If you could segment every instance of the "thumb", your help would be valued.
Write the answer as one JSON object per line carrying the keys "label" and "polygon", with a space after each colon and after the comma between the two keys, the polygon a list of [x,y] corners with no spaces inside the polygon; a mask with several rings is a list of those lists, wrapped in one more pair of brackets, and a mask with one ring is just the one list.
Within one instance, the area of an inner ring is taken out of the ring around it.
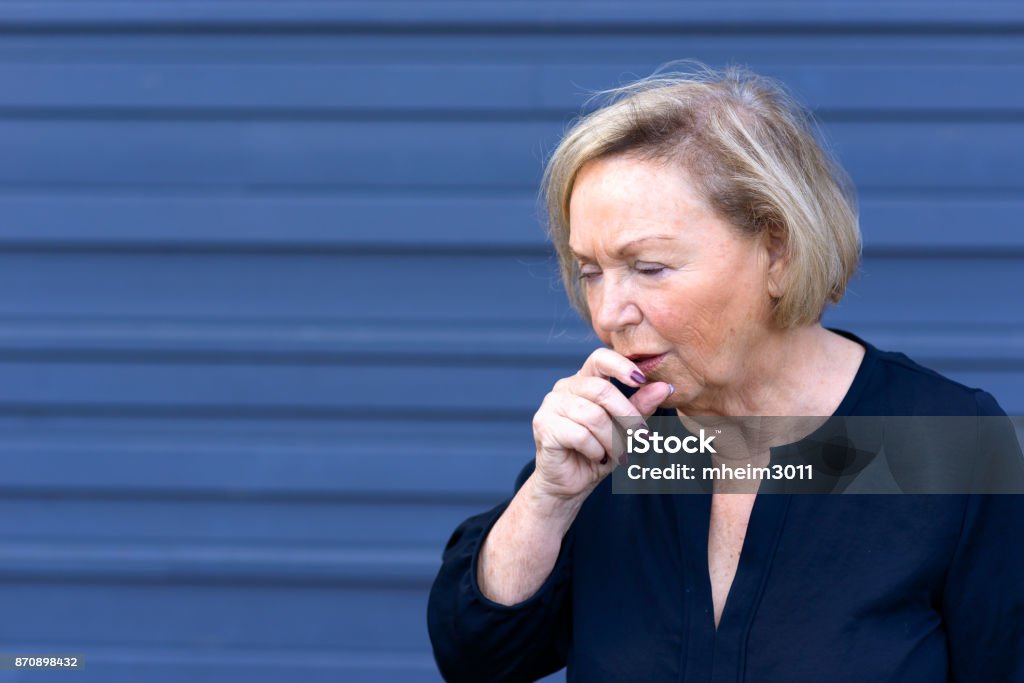
{"label": "thumb", "polygon": [[644,418],[650,416],[658,407],[663,402],[675,391],[674,387],[670,384],[665,382],[656,382],[642,387],[632,395],[629,399],[632,404]]}

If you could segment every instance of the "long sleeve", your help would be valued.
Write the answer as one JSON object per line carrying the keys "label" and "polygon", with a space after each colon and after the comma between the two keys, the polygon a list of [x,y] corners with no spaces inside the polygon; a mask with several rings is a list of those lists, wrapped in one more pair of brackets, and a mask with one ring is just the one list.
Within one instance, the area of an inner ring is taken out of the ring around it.
{"label": "long sleeve", "polygon": [[[949,645],[950,679],[957,683],[975,681],[1024,681],[1024,544],[1019,542],[1020,529],[1024,523],[1024,494],[976,494],[967,496],[960,540],[947,576],[943,605]],[[994,416],[1006,415],[990,395],[978,392],[979,414]],[[1015,439],[998,438],[1005,459],[1007,450],[1020,452]]]}
{"label": "long sleeve", "polygon": [[[534,595],[517,605],[507,606],[493,602],[483,595],[477,583],[477,569],[480,551],[487,534],[508,505],[508,500],[485,513],[469,518],[455,530],[444,551],[442,565],[432,587],[428,604],[428,627],[436,661],[446,681],[499,682],[535,681],[564,667],[571,634],[571,612],[570,559],[573,530],[567,534],[552,572]],[[518,479],[519,486],[525,478],[522,473]]]}
{"label": "long sleeve", "polygon": [[1024,522],[1024,496],[1010,494],[976,495],[968,496],[961,540],[947,578],[943,604],[943,615],[947,630],[951,681],[966,683],[976,681],[1024,681],[1024,545],[1018,541],[1021,526]]}

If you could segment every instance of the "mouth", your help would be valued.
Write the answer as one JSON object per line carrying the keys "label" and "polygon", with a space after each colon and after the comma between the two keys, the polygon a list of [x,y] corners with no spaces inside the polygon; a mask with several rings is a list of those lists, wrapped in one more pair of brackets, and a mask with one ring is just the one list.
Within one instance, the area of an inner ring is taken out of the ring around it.
{"label": "mouth", "polygon": [[663,353],[659,354],[633,354],[626,357],[635,363],[642,373],[646,374],[655,368],[664,358],[668,354]]}

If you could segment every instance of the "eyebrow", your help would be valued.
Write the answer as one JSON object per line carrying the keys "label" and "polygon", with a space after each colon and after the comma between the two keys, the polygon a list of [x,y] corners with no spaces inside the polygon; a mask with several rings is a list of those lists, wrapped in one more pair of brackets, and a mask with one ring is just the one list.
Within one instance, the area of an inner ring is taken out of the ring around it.
{"label": "eyebrow", "polygon": [[[647,236],[631,240],[620,245],[611,251],[612,255],[618,256],[624,253],[636,245],[648,241],[656,240],[671,241],[676,239],[675,235],[655,235]],[[589,258],[578,253],[569,245],[570,250],[577,259],[582,260],[589,260]]]}

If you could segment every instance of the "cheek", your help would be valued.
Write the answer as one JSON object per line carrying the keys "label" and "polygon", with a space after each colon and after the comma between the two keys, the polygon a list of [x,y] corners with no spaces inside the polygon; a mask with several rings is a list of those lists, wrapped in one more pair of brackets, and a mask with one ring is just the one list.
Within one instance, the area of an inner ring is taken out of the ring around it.
{"label": "cheek", "polygon": [[701,304],[707,311],[709,316],[713,316],[719,320],[719,324],[728,335],[747,328],[759,327],[768,302],[765,277],[757,258],[757,254],[753,252],[741,252],[721,261],[714,275],[702,290]]}
{"label": "cheek", "polygon": [[691,297],[683,296],[667,296],[658,300],[657,305],[648,306],[645,310],[645,318],[649,325],[655,330],[659,337],[674,344],[692,345],[700,334],[700,330],[705,324],[704,317],[700,309]]}
{"label": "cheek", "polygon": [[759,330],[766,325],[770,317],[771,306],[765,282],[758,277],[758,273],[751,271],[748,276],[737,282],[730,295],[727,305],[732,326],[737,329]]}
{"label": "cheek", "polygon": [[675,345],[687,349],[689,354],[701,357],[705,357],[721,346],[723,333],[728,326],[716,310],[703,306],[695,305],[691,303],[681,315],[677,313],[673,320],[669,322],[664,334]]}
{"label": "cheek", "polygon": [[694,362],[709,363],[747,336],[745,331],[757,323],[758,315],[751,307],[752,301],[744,283],[732,283],[722,286],[693,288],[662,299],[663,305],[648,309],[648,321],[663,339],[686,351],[686,355]]}
{"label": "cheek", "polygon": [[666,338],[673,338],[683,341],[693,337],[706,335],[710,329],[718,328],[724,320],[724,315],[728,313],[730,295],[727,288],[712,287],[696,282],[689,286],[665,292],[658,300],[658,305],[649,308],[649,320],[661,330]]}

